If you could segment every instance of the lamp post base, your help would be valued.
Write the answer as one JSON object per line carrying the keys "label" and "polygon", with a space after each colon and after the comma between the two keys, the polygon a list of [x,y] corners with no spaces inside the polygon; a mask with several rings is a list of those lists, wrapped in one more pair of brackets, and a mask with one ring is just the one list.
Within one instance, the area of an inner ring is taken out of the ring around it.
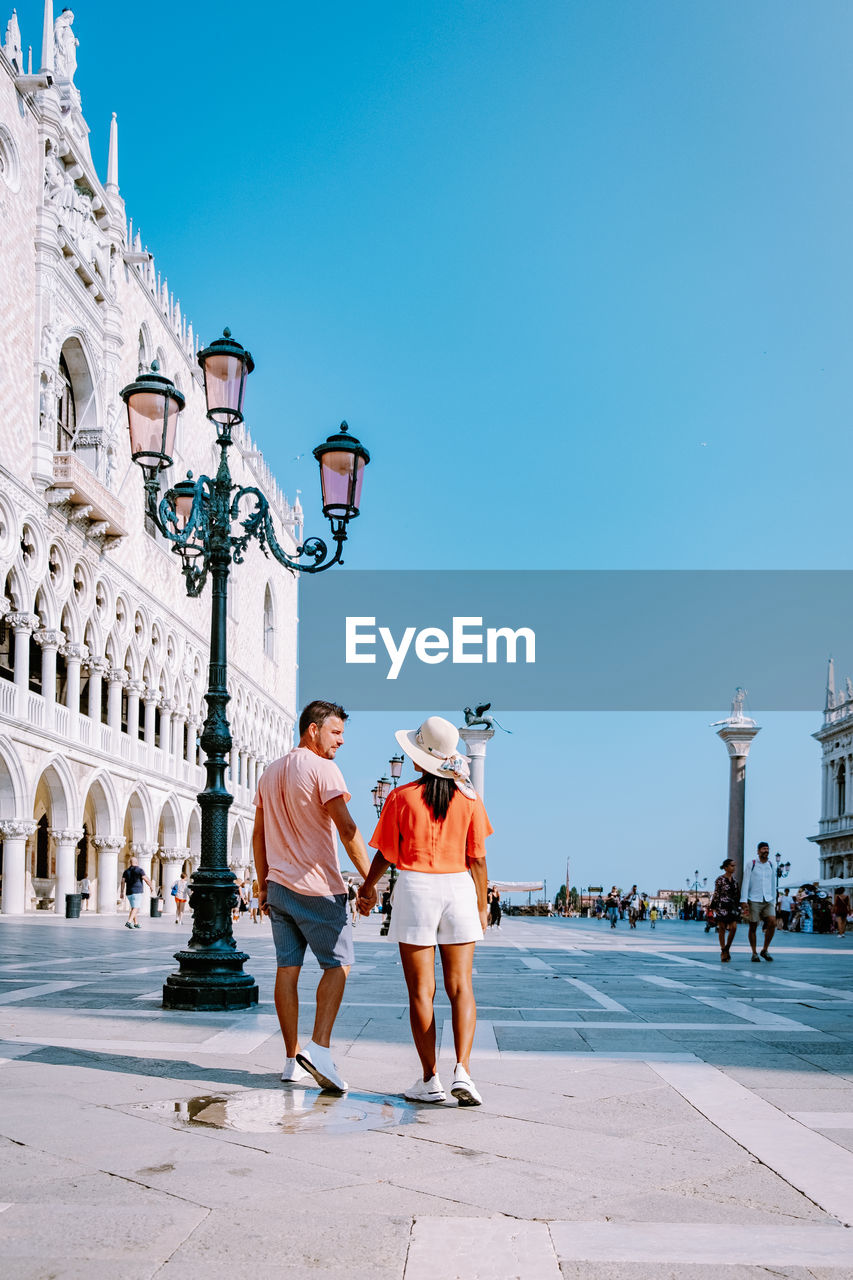
{"label": "lamp post base", "polygon": [[196,1010],[227,1010],[248,1008],[258,1003],[259,995],[258,985],[251,976],[242,972],[242,965],[250,958],[247,953],[236,951],[225,953],[218,950],[203,951],[181,951],[174,955],[180,966],[180,971],[169,976],[163,988],[163,1007],[169,1009]]}

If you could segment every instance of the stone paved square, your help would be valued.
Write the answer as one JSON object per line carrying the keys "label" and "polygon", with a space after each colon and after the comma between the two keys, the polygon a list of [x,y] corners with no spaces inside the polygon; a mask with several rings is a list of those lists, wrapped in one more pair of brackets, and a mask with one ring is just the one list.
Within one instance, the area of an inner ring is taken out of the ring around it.
{"label": "stone paved square", "polygon": [[[778,934],[773,973],[750,966],[744,940],[721,968],[715,943],[692,923],[615,934],[594,922],[508,918],[477,948],[475,986],[480,1014],[472,1069],[486,1101],[481,1109],[417,1106],[399,1096],[416,1072],[397,948],[379,937],[377,917],[358,924],[354,966],[335,1033],[335,1052],[351,1090],[340,1099],[278,1081],[282,1052],[271,996],[275,969],[269,928],[240,923],[237,936],[262,991],[258,1008],[238,1014],[164,1012],[158,996],[176,945],[174,923],[156,919],[129,936],[117,918],[64,919],[43,915],[0,921],[0,1244],[6,1275],[27,1280],[89,1276],[134,1280],[296,1276],[429,1280],[675,1277],[853,1277],[853,943],[832,937]],[[441,993],[436,1002],[445,1074],[453,1072],[448,1004]],[[303,1029],[307,1033],[317,972],[311,962],[303,978]]]}

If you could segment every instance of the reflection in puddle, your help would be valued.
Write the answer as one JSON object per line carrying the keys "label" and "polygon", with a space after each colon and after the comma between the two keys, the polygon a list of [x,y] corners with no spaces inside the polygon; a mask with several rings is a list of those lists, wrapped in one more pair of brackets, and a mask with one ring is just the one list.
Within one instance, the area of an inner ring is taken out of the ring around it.
{"label": "reflection in puddle", "polygon": [[164,1119],[176,1127],[195,1126],[246,1133],[296,1132],[320,1132],[340,1134],[401,1125],[416,1120],[416,1109],[397,1098],[393,1101],[364,1094],[349,1094],[343,1097],[321,1093],[314,1089],[292,1087],[280,1090],[248,1090],[225,1094],[200,1096],[186,1100],[156,1102],[126,1109]]}

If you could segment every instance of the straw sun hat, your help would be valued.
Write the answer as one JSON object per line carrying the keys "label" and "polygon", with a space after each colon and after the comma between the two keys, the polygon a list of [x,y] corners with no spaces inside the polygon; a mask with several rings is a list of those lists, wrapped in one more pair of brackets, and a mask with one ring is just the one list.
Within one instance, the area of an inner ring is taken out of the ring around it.
{"label": "straw sun hat", "polygon": [[468,760],[457,751],[459,736],[457,728],[450,722],[438,716],[432,716],[427,718],[417,730],[398,730],[394,736],[405,753],[423,770],[435,776],[452,780],[463,795],[472,800],[476,798],[476,792],[470,781]]}

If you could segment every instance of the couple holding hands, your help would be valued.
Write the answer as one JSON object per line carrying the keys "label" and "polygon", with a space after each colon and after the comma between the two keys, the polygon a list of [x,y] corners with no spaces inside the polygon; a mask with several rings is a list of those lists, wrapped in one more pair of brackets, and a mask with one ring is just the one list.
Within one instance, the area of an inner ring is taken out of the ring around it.
{"label": "couple holding hands", "polygon": [[[432,715],[416,730],[400,730],[395,737],[421,776],[414,782],[399,786],[387,799],[369,845],[378,851],[370,864],[364,840],[346,805],[351,797],[334,756],[344,740],[345,710],[335,703],[313,701],[300,716],[298,746],[268,767],[259,779],[253,844],[260,908],[270,916],[277,961],[275,1004],[286,1048],[283,1082],[313,1077],[322,1088],[344,1093],[348,1087],[333,1062],[329,1042],[354,954],[346,891],[337,856],[337,836],[363,880],[357,906],[366,915],[376,902],[376,885],[390,865],[399,871],[389,937],[398,944],[409,997],[411,1030],[423,1071],[403,1096],[417,1102],[440,1103],[447,1097],[438,1075],[435,1016],[435,947],[439,949],[445,989],[451,1004],[456,1063],[451,1093],[460,1106],[479,1106],[483,1100],[469,1073],[476,1018],[472,978],[474,946],[486,927],[487,875],[484,839],[493,832],[482,802],[470,782],[467,759],[458,752],[458,730],[448,721]],[[298,1041],[298,978],[308,946],[322,968],[312,1039],[300,1048]]]}

